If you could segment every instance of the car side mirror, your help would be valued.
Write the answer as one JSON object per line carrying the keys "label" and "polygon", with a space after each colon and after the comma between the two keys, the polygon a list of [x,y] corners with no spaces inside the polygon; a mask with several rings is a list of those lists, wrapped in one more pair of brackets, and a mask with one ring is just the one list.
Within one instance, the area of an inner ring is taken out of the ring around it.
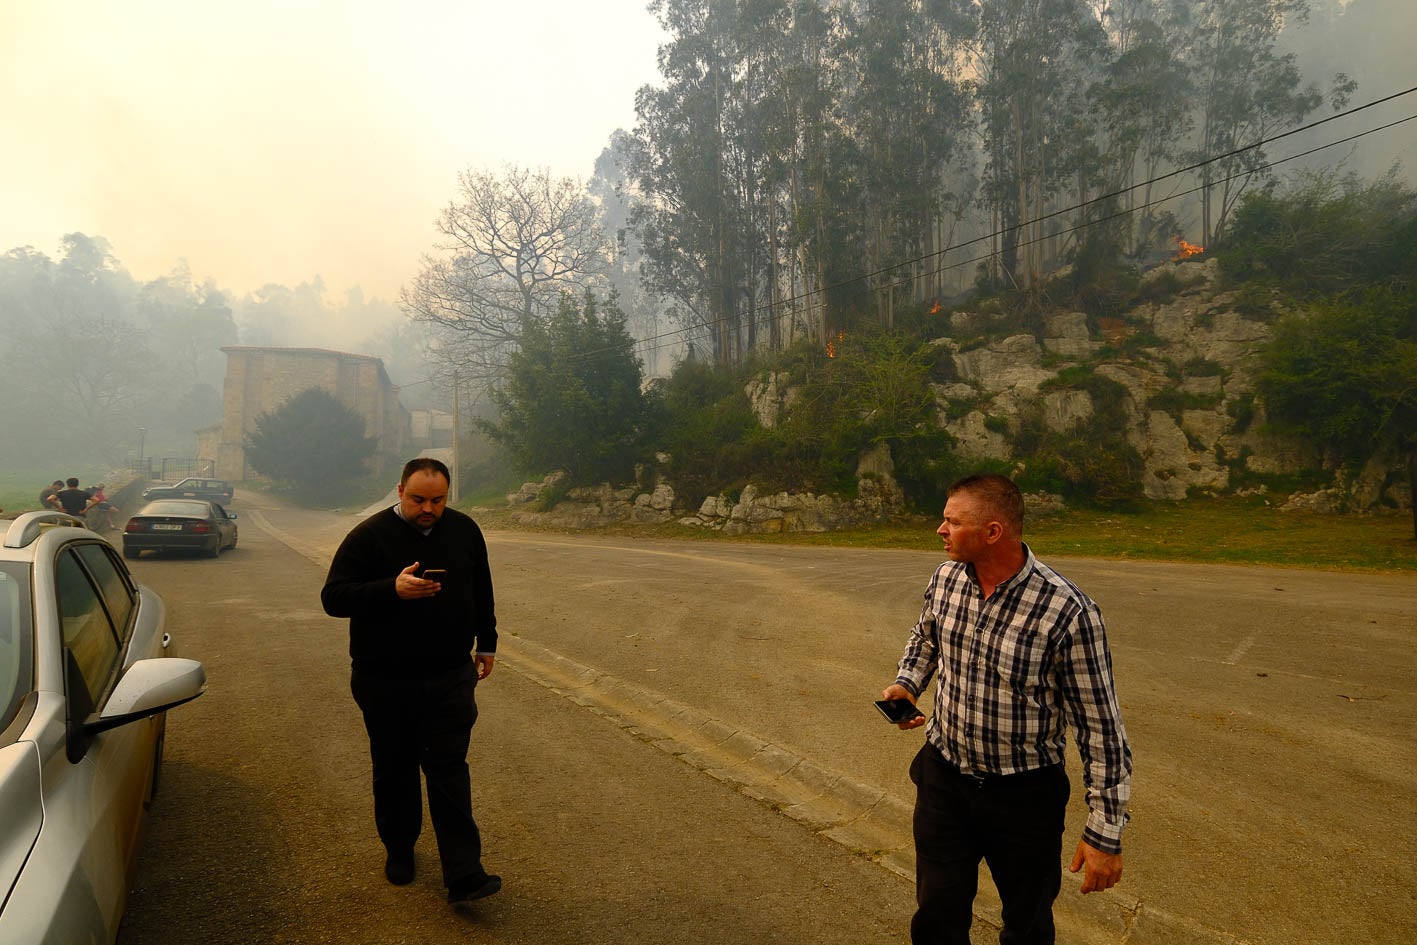
{"label": "car side mirror", "polygon": [[101,731],[154,715],[195,699],[205,691],[206,679],[203,664],[198,661],[174,657],[160,657],[136,661],[123,675],[97,719],[85,723],[90,731]]}
{"label": "car side mirror", "polygon": [[226,512],[228,519],[233,520],[237,519],[238,515],[234,512]]}
{"label": "car side mirror", "polygon": [[[125,671],[103,709],[97,716],[85,712],[85,706],[71,703],[68,745],[68,757],[72,763],[82,758],[94,736],[102,732],[150,717],[195,699],[205,691],[206,679],[204,666],[198,661],[173,657],[160,657],[137,661]],[[81,689],[80,702],[87,702],[87,689]],[[70,684],[71,701],[75,695],[75,685]],[[85,718],[81,723],[75,724],[75,718]]]}

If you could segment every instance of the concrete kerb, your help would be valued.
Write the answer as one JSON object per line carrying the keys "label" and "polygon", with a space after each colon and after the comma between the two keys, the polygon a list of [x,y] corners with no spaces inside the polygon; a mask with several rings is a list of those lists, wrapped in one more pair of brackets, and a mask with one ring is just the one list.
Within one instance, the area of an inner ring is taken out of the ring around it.
{"label": "concrete kerb", "polygon": [[910,860],[908,871],[893,865],[892,870],[913,878],[913,857],[909,807],[883,792],[816,765],[789,750],[631,682],[587,669],[562,656],[519,637],[504,641],[500,659],[517,672],[554,691],[562,691],[570,679],[594,679],[591,684],[563,694],[619,725],[622,729],[750,797],[763,802],[826,837],[890,865]]}

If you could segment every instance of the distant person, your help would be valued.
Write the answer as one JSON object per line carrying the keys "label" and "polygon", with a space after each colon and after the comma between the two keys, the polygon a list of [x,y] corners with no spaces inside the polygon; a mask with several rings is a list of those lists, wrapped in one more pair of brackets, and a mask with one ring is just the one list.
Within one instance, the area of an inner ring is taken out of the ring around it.
{"label": "distant person", "polygon": [[[1017,486],[1004,476],[983,475],[964,478],[949,487],[940,534],[949,561],[939,567],[927,589],[923,611],[907,642],[895,683],[884,689],[883,698],[915,701],[935,676],[936,690],[925,742],[909,768],[917,790],[914,823],[917,864],[917,910],[910,925],[913,945],[968,945],[980,859],[987,863],[1003,904],[1001,942],[1019,945],[1055,942],[1052,906],[1061,888],[1062,836],[1070,787],[1064,764],[1067,725],[1076,730],[1090,813],[1069,869],[1086,868],[1081,893],[1108,889],[1121,881],[1121,841],[1130,793],[1131,756],[1116,696],[1102,617],[1095,603],[1072,583],[1036,559],[1022,539],[1024,504]],[[898,725],[907,730],[927,723],[923,716]]]}
{"label": "distant person", "polygon": [[471,731],[478,715],[474,689],[494,668],[497,636],[492,583],[484,536],[470,516],[446,507],[450,478],[446,465],[432,458],[416,458],[405,465],[398,488],[399,503],[367,518],[351,530],[334,555],[320,599],[330,616],[350,618],[351,689],[363,716],[370,743],[376,829],[386,849],[385,875],[390,884],[405,885],[415,878],[414,847],[423,823],[419,768],[427,781],[428,805],[450,903],[459,910],[501,889],[501,879],[484,871],[480,831],[472,814],[468,752]]}
{"label": "distant person", "polygon": [[65,488],[65,484],[63,480],[56,479],[40,493],[40,507],[46,509],[56,507],[51,500],[54,495]]}
{"label": "distant person", "polygon": [[56,493],[51,499],[51,504],[71,515],[82,517],[89,506],[91,500],[88,491],[79,487],[79,480],[75,477],[70,477],[67,481],[67,487]]}
{"label": "distant person", "polygon": [[90,498],[90,509],[101,513],[102,520],[108,529],[113,529],[117,527],[115,518],[117,510],[107,499],[105,491],[105,483],[99,482],[92,489],[88,490]]}

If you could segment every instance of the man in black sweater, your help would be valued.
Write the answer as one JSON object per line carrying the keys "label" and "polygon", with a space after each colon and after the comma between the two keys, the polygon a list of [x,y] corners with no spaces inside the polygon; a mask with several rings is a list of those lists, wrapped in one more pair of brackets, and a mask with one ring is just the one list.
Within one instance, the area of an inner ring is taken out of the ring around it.
{"label": "man in black sweater", "polygon": [[398,488],[399,504],[367,518],[348,533],[335,555],[320,597],[328,615],[349,618],[353,695],[362,712],[370,741],[376,828],[387,852],[385,877],[397,886],[412,882],[415,870],[414,845],[423,825],[419,767],[427,781],[429,807],[449,902],[458,908],[501,890],[501,879],[482,868],[480,833],[472,814],[467,752],[477,713],[475,686],[493,670],[497,638],[492,584],[484,535],[470,517],[446,506],[450,477],[446,465],[435,459],[420,456],[405,465]]}

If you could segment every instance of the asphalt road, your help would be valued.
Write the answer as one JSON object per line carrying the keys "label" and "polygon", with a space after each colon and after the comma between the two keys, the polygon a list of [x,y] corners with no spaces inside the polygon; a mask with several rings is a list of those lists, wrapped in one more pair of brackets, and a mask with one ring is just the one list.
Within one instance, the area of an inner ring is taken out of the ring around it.
{"label": "asphalt road", "polygon": [[[316,597],[330,553],[352,517],[292,510],[258,497],[241,501],[241,549],[218,561],[143,558],[134,570],[166,597],[180,653],[205,660],[212,680],[208,695],[170,716],[167,768],[122,942],[224,941],[751,942],[903,942],[911,909],[908,762],[921,737],[886,726],[869,702],[889,680],[939,552],[866,551],[489,534],[503,640],[497,671],[479,694],[483,710],[471,749],[477,810],[488,837],[488,863],[508,884],[470,924],[449,914],[440,900],[430,836],[420,848],[420,881],[408,890],[386,886],[369,816],[366,746],[348,691],[344,623],[323,617]],[[1417,749],[1417,581],[1411,577],[1056,559],[1054,563],[1103,605],[1136,766],[1123,886],[1083,898],[1069,876],[1058,906],[1061,942],[1341,944],[1417,940]],[[1065,850],[1085,817],[1074,758],[1074,795]],[[997,914],[984,881],[978,941]]]}

